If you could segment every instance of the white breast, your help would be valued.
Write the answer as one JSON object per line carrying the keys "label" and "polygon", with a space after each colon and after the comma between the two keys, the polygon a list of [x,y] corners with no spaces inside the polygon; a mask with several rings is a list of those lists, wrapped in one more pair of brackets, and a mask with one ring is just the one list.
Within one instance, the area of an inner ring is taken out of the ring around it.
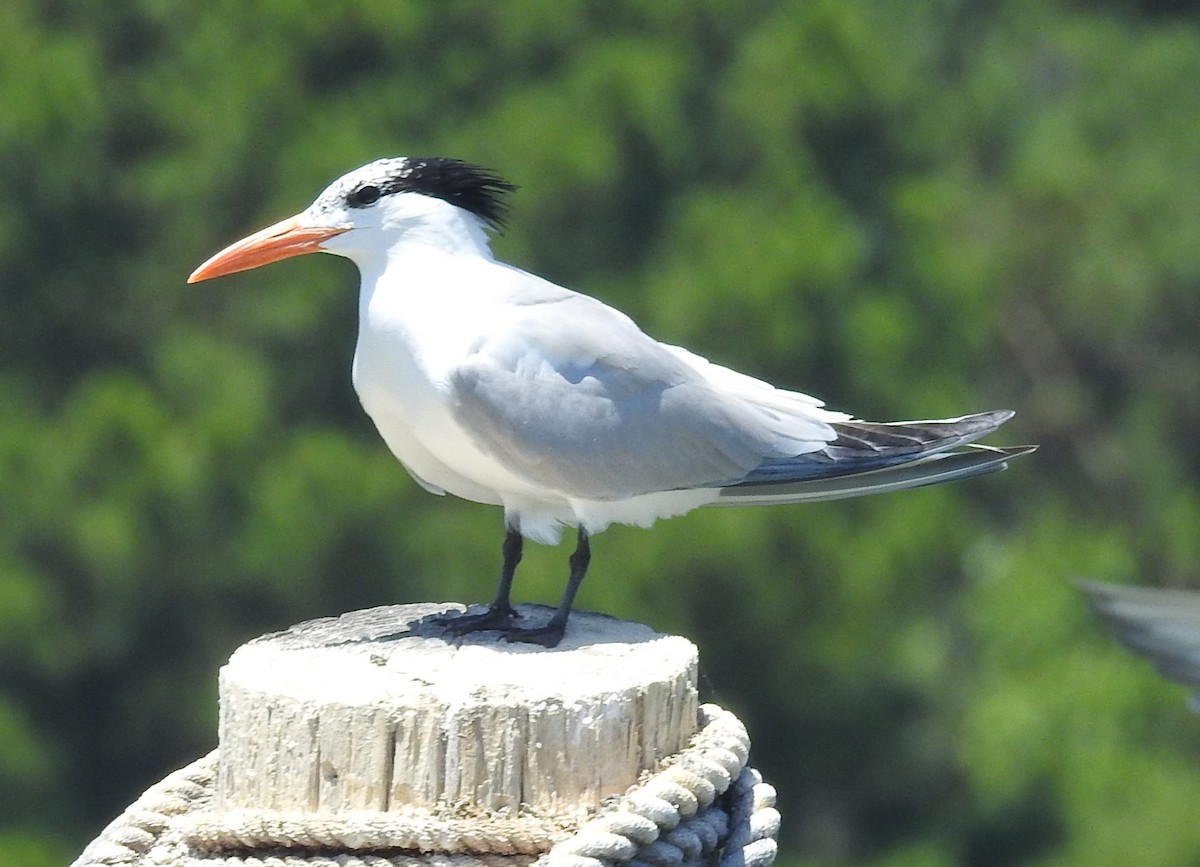
{"label": "white breast", "polygon": [[454,419],[449,378],[500,314],[495,298],[481,287],[491,286],[488,273],[508,271],[484,258],[447,255],[431,249],[406,254],[402,268],[387,268],[378,276],[363,274],[359,331],[353,367],[353,381],[361,402],[394,454],[422,483],[470,500],[505,505],[515,499],[548,496],[513,474],[480,449]]}

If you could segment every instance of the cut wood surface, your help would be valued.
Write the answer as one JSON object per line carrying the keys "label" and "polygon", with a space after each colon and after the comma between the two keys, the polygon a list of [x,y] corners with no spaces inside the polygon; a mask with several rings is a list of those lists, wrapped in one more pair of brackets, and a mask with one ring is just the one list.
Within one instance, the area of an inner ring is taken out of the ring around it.
{"label": "cut wood surface", "polygon": [[[508,643],[492,631],[454,639],[428,619],[438,613],[463,609],[457,604],[420,604],[376,608],[309,622],[252,641],[237,650],[221,673],[219,798],[222,806],[287,811],[398,811],[423,807],[509,812],[522,808],[542,815],[568,815],[587,809],[633,785],[640,773],[687,745],[697,726],[697,648],[682,637],[662,635],[645,626],[585,612],[573,612],[564,641],[555,649]],[[550,613],[542,606],[519,606],[526,622],[538,623]]]}

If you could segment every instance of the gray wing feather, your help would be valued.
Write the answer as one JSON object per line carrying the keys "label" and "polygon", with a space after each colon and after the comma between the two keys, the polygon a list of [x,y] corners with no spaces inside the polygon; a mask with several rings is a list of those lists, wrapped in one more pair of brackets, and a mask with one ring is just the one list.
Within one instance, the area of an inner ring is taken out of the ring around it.
{"label": "gray wing feather", "polygon": [[626,316],[587,297],[571,293],[526,305],[518,320],[496,330],[451,376],[456,419],[481,448],[533,482],[582,498],[615,499],[653,492],[723,485],[742,478],[765,459],[819,448],[836,436],[819,418],[786,418],[714,387],[692,364],[639,330]]}
{"label": "gray wing feather", "polygon": [[[1117,639],[1136,652],[1148,658],[1164,676],[1200,688],[1200,593],[1193,591],[1124,586],[1081,580],[1077,584],[1087,595],[1092,608],[1108,623]],[[1200,705],[1199,695],[1193,699],[1193,707]]]}
{"label": "gray wing feather", "polygon": [[937,483],[1003,469],[1008,459],[1033,449],[991,449],[977,445],[956,453],[948,451],[991,432],[1013,414],[1003,410],[940,421],[868,423],[820,408],[820,402],[805,395],[783,391],[647,337],[627,316],[589,297],[525,278],[495,327],[480,337],[467,359],[449,375],[455,418],[478,446],[512,471],[535,483],[576,498],[610,500],[663,491],[721,487],[720,502],[731,504],[796,502],[839,498]]}

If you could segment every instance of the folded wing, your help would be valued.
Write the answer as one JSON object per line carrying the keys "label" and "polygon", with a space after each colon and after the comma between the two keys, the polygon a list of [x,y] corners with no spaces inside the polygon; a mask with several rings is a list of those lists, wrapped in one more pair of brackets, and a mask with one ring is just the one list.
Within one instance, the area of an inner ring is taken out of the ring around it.
{"label": "folded wing", "polygon": [[999,410],[945,420],[890,423],[863,422],[823,408],[815,397],[782,390],[646,336],[629,318],[593,299],[552,287],[512,306],[450,377],[455,417],[480,448],[529,482],[580,499],[615,500],[656,492],[701,488],[720,490],[719,502],[727,505],[831,499],[949,481],[1002,469],[1007,459],[1033,449],[996,449],[968,444],[998,428],[1013,413]]}
{"label": "folded wing", "polygon": [[[821,409],[814,399],[794,400],[763,382],[726,371],[726,382],[714,381],[678,352],[650,338],[622,314],[584,295],[568,294],[512,309],[450,377],[456,420],[485,452],[532,482],[579,498],[620,499],[647,493],[730,484],[746,476],[765,460],[820,449],[838,438],[829,422],[846,416]],[[727,384],[741,380],[753,387],[733,388]]]}

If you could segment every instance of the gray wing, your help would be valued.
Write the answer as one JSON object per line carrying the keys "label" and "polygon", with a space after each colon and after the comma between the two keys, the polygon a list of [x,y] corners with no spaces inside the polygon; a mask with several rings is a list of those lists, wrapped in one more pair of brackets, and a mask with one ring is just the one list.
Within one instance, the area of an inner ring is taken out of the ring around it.
{"label": "gray wing", "polygon": [[[1082,580],[1077,583],[1088,596],[1091,606],[1109,625],[1117,639],[1136,652],[1148,658],[1164,676],[1200,688],[1200,593],[1193,591],[1124,586]],[[1193,709],[1200,710],[1200,692],[1192,700]]]}
{"label": "gray wing", "polygon": [[676,352],[647,336],[627,317],[593,299],[565,291],[524,305],[478,344],[475,351],[451,376],[456,419],[481,447],[517,473],[541,485],[581,498],[614,499],[652,492],[724,485],[743,477],[765,459],[820,448],[837,436],[811,405],[796,415],[786,415],[718,387]]}

